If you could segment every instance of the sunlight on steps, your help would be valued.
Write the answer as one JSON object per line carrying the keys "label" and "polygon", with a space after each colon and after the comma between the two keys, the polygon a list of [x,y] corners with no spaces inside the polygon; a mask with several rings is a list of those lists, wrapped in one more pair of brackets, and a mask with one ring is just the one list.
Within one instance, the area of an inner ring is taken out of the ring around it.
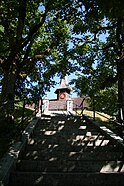
{"label": "sunlight on steps", "polygon": [[45,115],[41,117],[41,119],[37,124],[23,152],[17,161],[15,169],[11,173],[8,186],[49,186],[47,185],[56,186],[102,186],[108,186],[112,185],[117,186],[122,186],[124,178],[124,149],[123,145],[114,143],[108,135],[104,129],[102,133],[102,128],[96,126],[80,117],[74,116],[62,115]]}

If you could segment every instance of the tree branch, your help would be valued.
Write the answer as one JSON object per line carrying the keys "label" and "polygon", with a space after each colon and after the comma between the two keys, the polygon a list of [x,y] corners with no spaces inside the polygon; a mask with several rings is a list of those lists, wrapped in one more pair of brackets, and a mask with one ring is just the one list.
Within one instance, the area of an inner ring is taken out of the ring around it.
{"label": "tree branch", "polygon": [[26,14],[27,4],[27,0],[20,0],[19,3],[20,4],[19,9],[19,15],[18,19],[17,34],[16,39],[17,45],[18,43],[22,38],[22,34],[24,26]]}
{"label": "tree branch", "polygon": [[[116,28],[117,24],[116,23],[111,26],[106,26],[102,27],[102,26],[96,30],[95,30],[94,34],[96,35],[99,31],[108,30],[112,30],[110,29]],[[96,37],[96,36],[95,35],[95,37]]]}
{"label": "tree branch", "polygon": [[[51,5],[51,1],[49,0],[46,6],[46,9],[44,14],[43,15],[41,22],[37,23],[39,24],[33,25],[33,26],[30,30],[28,36],[25,38],[23,42],[21,41],[23,40],[20,41],[16,38],[17,45],[16,43],[13,44],[12,51],[11,51],[9,56],[8,59],[9,62],[12,62],[15,57],[19,51],[23,48],[28,45],[28,44],[32,39],[35,35],[39,29],[43,24],[45,21],[46,16],[49,10],[49,6]],[[20,25],[18,25],[18,28],[17,31],[20,27],[21,30],[18,35],[21,39],[22,35],[22,32],[23,30],[26,11],[26,6],[25,8],[24,17],[23,14],[22,10],[24,5],[23,5],[22,6],[23,2],[25,2],[24,4],[27,3],[27,0],[26,1],[26,2],[25,1],[25,0],[22,0],[22,4],[19,5],[23,7],[21,7],[19,18],[20,20]]]}
{"label": "tree branch", "polygon": [[105,50],[106,50],[110,48],[113,48],[115,53],[118,55],[120,55],[120,53],[118,49],[114,43],[111,43],[109,44],[102,49]]}
{"label": "tree branch", "polygon": [[104,80],[105,81],[101,83],[100,88],[100,89],[104,89],[106,87],[111,87],[113,83],[114,85],[116,83],[118,79],[118,75],[113,76],[115,77],[111,76],[109,76]]}
{"label": "tree branch", "polygon": [[[19,70],[20,72],[23,71],[27,71],[31,72],[31,71],[35,64],[35,61],[43,59],[45,56],[49,54],[52,49],[54,45],[54,41],[53,44],[52,42],[49,48],[48,48],[44,51],[39,54],[37,54],[34,56],[30,58],[28,58],[24,60],[23,61],[19,66]],[[26,70],[25,67],[25,63],[26,65]],[[29,68],[28,66],[29,63]]]}
{"label": "tree branch", "polygon": [[34,59],[35,58],[36,59],[41,59],[48,54],[51,50],[51,48],[47,48],[45,51],[40,54],[35,55]]}
{"label": "tree branch", "polygon": [[122,18],[118,18],[117,24],[116,35],[116,39],[118,43],[120,50],[121,52],[122,50],[122,40],[121,35],[122,23],[124,20]]}
{"label": "tree branch", "polygon": [[32,39],[27,47],[24,57],[23,61],[25,61],[28,57],[31,50],[31,48],[33,41],[33,37]]}
{"label": "tree branch", "polygon": [[5,49],[0,51],[0,53],[4,53],[5,56],[5,52],[9,51],[11,49],[9,47]]}
{"label": "tree branch", "polygon": [[34,38],[34,36],[42,25],[44,24],[46,17],[46,16],[50,9],[51,1],[49,0],[47,4],[45,9],[45,13],[43,15],[42,13],[42,18],[40,22],[37,24],[33,25],[33,26],[30,30],[28,35],[25,39],[25,40],[22,45],[23,47],[27,45],[28,43],[32,38],[33,36]]}

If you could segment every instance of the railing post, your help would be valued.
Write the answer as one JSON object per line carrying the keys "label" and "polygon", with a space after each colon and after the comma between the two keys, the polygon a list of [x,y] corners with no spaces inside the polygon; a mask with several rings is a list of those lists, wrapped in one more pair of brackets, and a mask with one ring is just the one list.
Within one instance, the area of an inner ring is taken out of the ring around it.
{"label": "railing post", "polygon": [[24,118],[25,106],[25,98],[24,98],[22,111],[22,114],[21,127],[22,132],[24,128]]}
{"label": "railing post", "polygon": [[44,108],[44,112],[48,112],[49,110],[49,102],[48,98],[45,98],[43,101]]}
{"label": "railing post", "polygon": [[96,112],[95,107],[95,100],[93,96],[93,119],[95,122],[95,110]]}
{"label": "railing post", "polygon": [[124,143],[124,125],[123,127],[122,135],[123,141],[123,145]]}
{"label": "railing post", "polygon": [[70,97],[67,101],[67,112],[71,112],[72,114],[73,110],[73,101]]}

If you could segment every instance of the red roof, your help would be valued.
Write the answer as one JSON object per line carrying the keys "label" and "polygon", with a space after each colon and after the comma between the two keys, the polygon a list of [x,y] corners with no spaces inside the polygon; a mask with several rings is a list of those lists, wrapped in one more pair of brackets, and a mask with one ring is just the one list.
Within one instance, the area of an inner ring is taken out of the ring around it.
{"label": "red roof", "polygon": [[[53,99],[55,100],[49,100],[49,110],[66,110],[67,108],[67,100],[57,100]],[[84,99],[84,97],[80,98],[82,97],[75,97],[77,98],[72,98],[73,102],[73,109],[79,108],[86,107],[89,105],[87,103]]]}

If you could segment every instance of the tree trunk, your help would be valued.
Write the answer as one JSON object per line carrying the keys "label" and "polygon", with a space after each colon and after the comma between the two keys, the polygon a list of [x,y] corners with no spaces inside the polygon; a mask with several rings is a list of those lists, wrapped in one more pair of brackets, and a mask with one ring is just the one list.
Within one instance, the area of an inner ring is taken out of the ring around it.
{"label": "tree trunk", "polygon": [[119,62],[118,65],[118,98],[119,112],[119,122],[124,123],[124,61],[123,57],[122,57]]}
{"label": "tree trunk", "polygon": [[124,123],[124,22],[123,17],[119,17],[117,22],[116,37],[118,45],[118,47],[119,59],[117,68],[118,78],[118,98],[119,114],[119,122]]}
{"label": "tree trunk", "polygon": [[17,77],[16,71],[12,71],[11,69],[4,71],[4,76],[2,84],[2,90],[0,100],[0,108],[1,118],[4,119],[8,119],[6,120],[10,119],[9,120],[13,118],[14,108],[14,95],[15,97],[14,93],[15,91],[16,75]]}

